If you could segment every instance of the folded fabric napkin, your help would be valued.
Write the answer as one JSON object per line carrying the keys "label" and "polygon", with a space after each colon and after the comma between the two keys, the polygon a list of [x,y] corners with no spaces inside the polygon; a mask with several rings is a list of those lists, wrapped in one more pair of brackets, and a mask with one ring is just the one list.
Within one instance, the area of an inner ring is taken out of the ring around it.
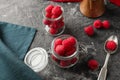
{"label": "folded fabric napkin", "polygon": [[0,80],[42,80],[39,75],[38,75],[26,65],[24,63],[21,59],[23,59],[31,43],[36,31],[34,28],[31,28],[17,25],[3,22],[0,22]]}

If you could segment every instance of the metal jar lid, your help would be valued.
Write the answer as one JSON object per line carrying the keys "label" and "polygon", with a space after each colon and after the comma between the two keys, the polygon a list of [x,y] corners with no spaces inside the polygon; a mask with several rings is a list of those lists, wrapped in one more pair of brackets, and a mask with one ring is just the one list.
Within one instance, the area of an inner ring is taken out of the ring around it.
{"label": "metal jar lid", "polygon": [[34,48],[29,51],[26,55],[24,59],[25,64],[27,65],[36,72],[40,72],[42,70],[47,66],[48,62],[48,55],[45,49],[38,47],[36,48]]}

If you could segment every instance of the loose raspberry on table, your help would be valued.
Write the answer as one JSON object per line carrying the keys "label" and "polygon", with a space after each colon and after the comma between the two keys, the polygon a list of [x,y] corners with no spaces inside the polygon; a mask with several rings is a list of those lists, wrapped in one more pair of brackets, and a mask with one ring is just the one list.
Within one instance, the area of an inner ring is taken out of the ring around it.
{"label": "loose raspberry on table", "polygon": [[107,49],[111,51],[113,51],[117,48],[117,44],[113,41],[107,41],[105,46],[106,48]]}
{"label": "loose raspberry on table", "polygon": [[98,69],[99,65],[98,61],[94,60],[96,59],[92,59],[88,61],[88,66],[91,70],[95,70]]}
{"label": "loose raspberry on table", "polygon": [[88,26],[84,28],[84,32],[89,36],[93,36],[94,34],[94,30],[92,26]]}
{"label": "loose raspberry on table", "polygon": [[100,29],[102,26],[102,21],[100,20],[95,20],[93,24],[94,27],[98,29]]}
{"label": "loose raspberry on table", "polygon": [[101,23],[103,24],[103,28],[107,29],[110,28],[110,22],[107,20],[105,20]]}

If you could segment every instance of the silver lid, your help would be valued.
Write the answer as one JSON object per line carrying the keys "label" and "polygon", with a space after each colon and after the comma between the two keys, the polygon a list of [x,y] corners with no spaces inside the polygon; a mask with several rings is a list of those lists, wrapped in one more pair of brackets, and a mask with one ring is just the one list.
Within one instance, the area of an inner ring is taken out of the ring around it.
{"label": "silver lid", "polygon": [[25,64],[27,65],[36,72],[40,72],[42,70],[47,66],[48,62],[48,55],[45,49],[38,47],[36,48],[34,48],[29,51],[26,55],[24,59]]}

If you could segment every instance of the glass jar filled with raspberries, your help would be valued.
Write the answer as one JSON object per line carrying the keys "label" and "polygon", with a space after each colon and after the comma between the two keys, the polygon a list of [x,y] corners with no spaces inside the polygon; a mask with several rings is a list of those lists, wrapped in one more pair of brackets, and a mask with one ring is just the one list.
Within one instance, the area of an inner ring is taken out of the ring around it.
{"label": "glass jar filled with raspberries", "polygon": [[62,34],[64,31],[65,27],[63,13],[64,11],[62,7],[58,5],[48,5],[43,11],[43,15],[44,19],[43,20],[43,24],[45,25],[45,29],[50,35],[55,36]]}
{"label": "glass jar filled with raspberries", "polygon": [[70,35],[62,35],[57,37],[52,41],[51,48],[52,52],[50,56],[51,56],[51,60],[57,65],[62,68],[67,68],[71,67],[77,63],[79,59],[78,50],[78,42],[75,37],[74,37]]}

